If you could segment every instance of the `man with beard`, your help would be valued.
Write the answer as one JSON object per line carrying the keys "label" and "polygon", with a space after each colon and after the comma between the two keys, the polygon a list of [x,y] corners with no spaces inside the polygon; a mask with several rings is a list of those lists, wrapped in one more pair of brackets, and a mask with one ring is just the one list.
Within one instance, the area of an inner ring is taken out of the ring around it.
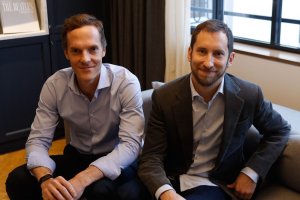
{"label": "man with beard", "polygon": [[[265,101],[260,86],[242,80],[225,72],[232,63],[235,55],[233,51],[233,34],[226,24],[218,20],[209,20],[197,26],[193,33],[188,53],[188,58],[191,68],[191,73],[165,84],[154,91],[152,97],[152,110],[147,129],[145,143],[140,162],[138,174],[153,196],[161,200],[179,200],[183,199],[194,200],[203,199],[207,200],[244,199],[251,199],[259,181],[264,179],[272,165],[281,153],[288,139],[290,127],[277,112],[273,110],[270,102]],[[243,149],[246,133],[253,124],[263,136],[259,146],[249,160],[244,160]]]}

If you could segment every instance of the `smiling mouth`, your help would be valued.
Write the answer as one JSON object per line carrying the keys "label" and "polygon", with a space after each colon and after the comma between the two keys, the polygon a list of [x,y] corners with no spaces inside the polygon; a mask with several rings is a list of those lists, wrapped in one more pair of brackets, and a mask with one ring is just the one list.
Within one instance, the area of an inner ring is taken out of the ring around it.
{"label": "smiling mouth", "polygon": [[95,67],[93,66],[86,66],[82,67],[79,67],[79,68],[84,70],[85,69],[90,69]]}
{"label": "smiling mouth", "polygon": [[217,71],[211,70],[200,69],[200,72],[207,74],[211,74],[216,72]]}

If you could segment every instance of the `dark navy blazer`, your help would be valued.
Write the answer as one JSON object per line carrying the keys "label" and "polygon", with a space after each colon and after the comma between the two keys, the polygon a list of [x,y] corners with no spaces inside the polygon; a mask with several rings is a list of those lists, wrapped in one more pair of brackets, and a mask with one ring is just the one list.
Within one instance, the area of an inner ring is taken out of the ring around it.
{"label": "dark navy blazer", "polygon": [[[216,183],[231,183],[235,180],[241,169],[247,166],[257,172],[260,178],[264,178],[272,165],[281,153],[287,141],[290,130],[290,126],[276,111],[272,109],[272,104],[264,99],[262,92],[259,86],[237,78],[229,74],[225,74],[224,83],[224,89],[225,107],[223,131],[220,149],[214,168],[209,174],[209,178]],[[165,184],[169,184],[180,175],[186,173],[193,161],[193,131],[192,108],[192,101],[190,83],[190,75],[187,75],[165,84],[154,91],[152,97],[152,109],[148,123],[144,148],[141,158],[138,172],[141,179],[150,190],[153,195],[159,187]],[[253,124],[263,136],[260,144],[249,160],[245,160],[243,151],[243,147],[247,131]]]}

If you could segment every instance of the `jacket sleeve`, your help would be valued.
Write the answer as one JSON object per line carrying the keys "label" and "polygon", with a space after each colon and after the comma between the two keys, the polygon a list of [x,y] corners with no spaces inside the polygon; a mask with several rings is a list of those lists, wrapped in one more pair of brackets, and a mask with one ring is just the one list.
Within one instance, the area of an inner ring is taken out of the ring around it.
{"label": "jacket sleeve", "polygon": [[265,178],[267,174],[271,167],[280,155],[282,152],[288,140],[291,128],[289,124],[282,118],[280,114],[273,109],[271,102],[264,100],[261,89],[258,86],[258,95],[253,122],[253,124],[257,129],[262,136],[260,143],[257,149],[248,161],[246,165],[258,173],[261,178]]}

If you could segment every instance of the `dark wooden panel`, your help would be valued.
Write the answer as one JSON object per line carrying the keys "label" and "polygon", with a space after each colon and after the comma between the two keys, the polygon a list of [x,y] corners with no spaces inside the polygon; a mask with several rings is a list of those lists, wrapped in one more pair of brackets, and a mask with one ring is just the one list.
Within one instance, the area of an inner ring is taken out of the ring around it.
{"label": "dark wooden panel", "polygon": [[0,103],[1,107],[0,118],[0,152],[6,150],[2,148],[13,148],[21,145],[16,142],[12,142],[27,137],[30,130],[30,126],[33,120],[37,104],[40,91],[43,84],[46,79],[50,74],[49,40],[48,36],[37,37],[0,41],[0,55],[1,59],[0,66],[0,88],[1,94]]}
{"label": "dark wooden panel", "polygon": [[65,68],[70,66],[69,61],[65,58],[63,50],[61,43],[61,38],[60,34],[58,34],[52,33],[51,35],[50,33],[51,48],[50,46],[52,68],[51,66],[52,73],[53,73],[60,69]]}
{"label": "dark wooden panel", "polygon": [[62,24],[63,24],[65,18],[69,17],[72,15],[82,13],[86,13],[91,14],[102,20],[103,20],[110,17],[109,15],[109,11],[108,7],[109,5],[109,1],[107,0],[68,0],[47,0],[48,13],[48,17],[50,33],[60,33],[60,29]]}

